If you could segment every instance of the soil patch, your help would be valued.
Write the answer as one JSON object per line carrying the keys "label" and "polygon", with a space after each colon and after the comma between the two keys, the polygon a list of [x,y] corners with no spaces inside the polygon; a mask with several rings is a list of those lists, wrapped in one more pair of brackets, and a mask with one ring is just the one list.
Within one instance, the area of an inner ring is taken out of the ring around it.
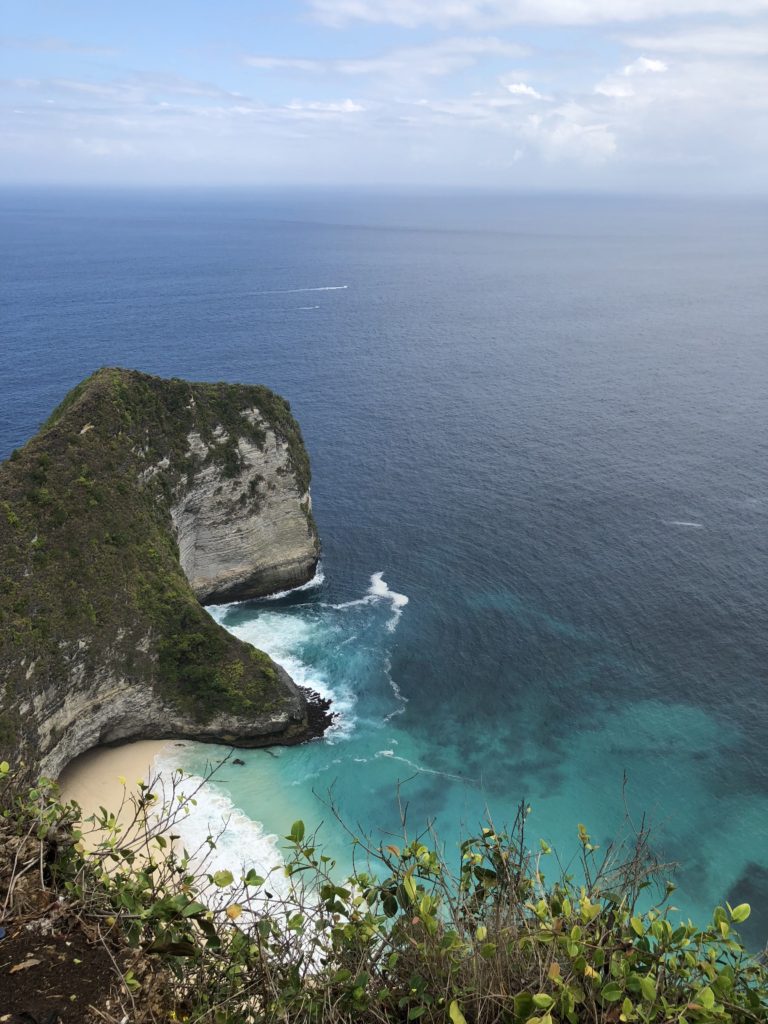
{"label": "soil patch", "polygon": [[[92,943],[79,929],[67,934],[46,934],[23,927],[8,926],[7,934],[0,941],[0,1021],[4,1024],[84,1024],[97,1018],[89,1011],[94,1007],[107,1010],[116,978],[115,967],[108,951],[99,943]],[[36,922],[32,927],[38,927],[44,922]]]}

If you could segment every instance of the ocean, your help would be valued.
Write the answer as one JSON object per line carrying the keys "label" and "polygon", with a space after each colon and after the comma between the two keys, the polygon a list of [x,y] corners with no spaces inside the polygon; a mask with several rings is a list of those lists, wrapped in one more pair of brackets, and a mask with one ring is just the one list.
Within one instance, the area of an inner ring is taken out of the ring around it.
{"label": "ocean", "polygon": [[[121,365],[167,376],[265,383],[289,399],[303,430],[313,467],[313,501],[323,546],[321,570],[312,586],[277,599],[210,609],[221,624],[275,656],[297,680],[331,697],[339,718],[327,738],[300,747],[239,753],[245,766],[225,765],[187,827],[190,844],[223,815],[231,819],[217,856],[222,862],[274,863],[292,820],[302,817],[343,868],[350,863],[349,831],[380,836],[400,833],[403,806],[411,834],[433,822],[449,855],[488,815],[510,823],[520,800],[531,804],[528,838],[550,842],[566,865],[576,853],[579,822],[601,846],[645,819],[660,857],[677,863],[679,916],[703,919],[723,899],[754,905],[742,934],[755,945],[768,939],[768,331],[768,205],[759,202],[579,196],[306,192],[46,192],[0,191],[0,301],[2,312],[0,455],[28,439],[68,389],[99,365]],[[198,775],[222,750],[192,744],[171,748],[170,761]]]}

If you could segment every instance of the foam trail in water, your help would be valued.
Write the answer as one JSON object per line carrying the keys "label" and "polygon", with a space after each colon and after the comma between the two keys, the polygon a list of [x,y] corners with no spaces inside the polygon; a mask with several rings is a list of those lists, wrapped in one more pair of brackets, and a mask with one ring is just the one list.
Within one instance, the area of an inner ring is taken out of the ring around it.
{"label": "foam trail in water", "polygon": [[376,757],[383,757],[404,763],[418,772],[442,777],[461,782],[476,782],[477,780],[470,779],[454,774],[439,770],[431,769],[418,764],[402,756],[395,754],[394,750],[384,749],[376,752]]}
{"label": "foam trail in water", "polygon": [[383,598],[390,601],[393,609],[393,615],[386,626],[390,632],[394,631],[402,615],[403,608],[409,603],[409,598],[405,595],[391,591],[386,583],[383,579],[383,572],[379,572],[372,575],[369,593],[375,598]]}
{"label": "foam trail in water", "polygon": [[686,528],[704,529],[704,524],[692,521],[680,521],[675,520],[671,521],[664,521],[668,525]]}
{"label": "foam trail in water", "polygon": [[291,294],[311,292],[319,292],[341,290],[346,290],[349,286],[345,283],[344,285],[334,286],[306,287],[290,289],[257,291],[248,293],[254,295],[277,294]]}
{"label": "foam trail in water", "polygon": [[392,675],[392,667],[391,658],[387,655],[384,665],[386,676],[398,705],[394,710],[384,717],[383,722],[387,723],[393,718],[405,712],[405,706],[408,702],[408,698],[403,695],[399,686]]}
{"label": "foam trail in water", "polygon": [[339,610],[373,603],[378,600],[385,599],[391,602],[393,614],[387,624],[388,632],[394,632],[401,617],[403,609],[410,599],[405,595],[390,590],[383,578],[383,572],[376,572],[371,577],[371,582],[367,594],[362,598],[330,606],[335,609]]}
{"label": "foam trail in water", "polygon": [[300,311],[311,311],[319,309],[321,307],[318,305],[311,306],[306,306],[296,307]]}

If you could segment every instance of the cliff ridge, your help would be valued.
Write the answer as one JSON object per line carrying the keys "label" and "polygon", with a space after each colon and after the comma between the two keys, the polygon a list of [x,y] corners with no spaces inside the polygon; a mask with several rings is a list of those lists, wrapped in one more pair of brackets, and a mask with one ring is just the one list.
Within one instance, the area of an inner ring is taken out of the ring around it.
{"label": "cliff ridge", "polygon": [[310,469],[300,430],[285,401],[265,387],[166,380],[130,370],[101,369],[71,391],[38,434],[0,466],[0,748],[30,770],[55,777],[69,760],[95,745],[134,738],[183,737],[249,746],[298,741],[310,735],[310,709],[305,695],[269,657],[225,632],[200,604],[255,598],[305,583],[314,575],[320,550],[309,497]]}

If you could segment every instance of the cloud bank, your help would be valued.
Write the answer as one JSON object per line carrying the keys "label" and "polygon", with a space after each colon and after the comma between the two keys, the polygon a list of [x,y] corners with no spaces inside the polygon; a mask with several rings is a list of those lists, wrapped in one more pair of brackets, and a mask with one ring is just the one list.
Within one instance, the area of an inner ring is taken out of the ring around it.
{"label": "cloud bank", "polygon": [[70,39],[58,25],[22,24],[0,41],[10,73],[0,83],[3,180],[117,183],[262,184],[422,184],[678,191],[766,191],[768,177],[768,0],[629,0],[621,5],[603,0],[299,0],[299,20],[270,2],[269,33],[256,17],[232,37],[212,41],[190,14],[184,47],[171,34],[157,39],[149,50],[127,39],[95,17],[92,38]]}

